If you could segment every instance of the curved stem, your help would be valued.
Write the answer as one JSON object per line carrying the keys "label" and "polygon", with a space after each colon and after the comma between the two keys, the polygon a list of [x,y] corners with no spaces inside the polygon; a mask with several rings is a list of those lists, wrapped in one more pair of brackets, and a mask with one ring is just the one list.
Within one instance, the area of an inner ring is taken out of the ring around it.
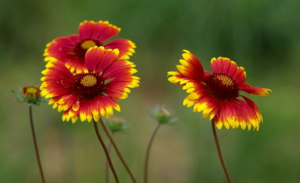
{"label": "curved stem", "polygon": [[123,164],[130,176],[133,182],[136,183],[136,181],[133,175],[125,161],[122,156],[115,143],[108,130],[106,127],[106,126],[103,121],[101,117],[100,120],[100,121],[103,128],[111,143],[116,151],[117,154]]}
{"label": "curved stem", "polygon": [[113,174],[116,181],[116,183],[119,183],[119,181],[115,170],[110,157],[108,152],[105,146],[105,144],[102,139],[97,126],[97,124],[93,119],[94,127],[95,131],[102,147],[104,151],[109,164]]}
{"label": "curved stem", "polygon": [[40,173],[41,177],[43,183],[45,183],[45,180],[42,167],[39,154],[38,148],[36,140],[35,132],[34,127],[32,115],[32,106],[29,106],[29,113],[31,128],[33,138],[35,149],[35,151],[38,163]]}
{"label": "curved stem", "polygon": [[[109,165],[107,160],[106,159],[105,168],[105,182],[108,183],[109,183]],[[108,153],[110,152],[111,142],[109,139],[106,146]]]}
{"label": "curved stem", "polygon": [[149,157],[151,146],[153,142],[155,135],[158,130],[160,126],[160,122],[159,124],[158,122],[154,128],[152,133],[147,147],[146,156],[145,162],[144,173],[144,183],[147,183],[148,179],[148,171]]}
{"label": "curved stem", "polygon": [[216,132],[214,118],[212,121],[212,129],[214,137],[215,142],[217,147],[219,158],[220,160],[224,171],[227,179],[228,181],[228,183],[231,183],[231,180],[227,169],[224,161],[222,155],[221,150],[218,139]]}

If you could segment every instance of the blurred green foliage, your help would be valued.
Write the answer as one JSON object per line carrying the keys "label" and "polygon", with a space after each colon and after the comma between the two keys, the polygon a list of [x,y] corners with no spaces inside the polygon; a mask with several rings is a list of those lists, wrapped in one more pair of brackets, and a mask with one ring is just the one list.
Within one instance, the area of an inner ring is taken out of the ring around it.
{"label": "blurred green foliage", "polygon": [[[0,2],[0,95],[0,146],[0,182],[7,183],[26,182],[39,182],[40,178],[31,137],[27,106],[19,104],[11,93],[11,89],[33,84],[40,84],[41,72],[44,68],[43,53],[46,44],[57,37],[76,34],[79,23],[85,20],[107,20],[123,29],[117,37],[129,39],[136,43],[137,49],[131,60],[136,63],[138,71],[137,75],[141,77],[141,86],[133,90],[128,99],[119,102],[123,112],[115,114],[122,117],[132,124],[128,134],[116,134],[115,139],[125,159],[140,182],[142,178],[142,170],[147,141],[155,122],[148,115],[148,110],[158,103],[173,109],[173,113],[180,119],[173,127],[165,126],[160,129],[153,144],[149,174],[150,178],[149,182],[196,183],[202,182],[209,183],[222,182],[226,180],[219,161],[208,119],[202,119],[200,114],[182,106],[182,101],[187,94],[179,87],[168,82],[166,76],[167,71],[175,70],[183,49],[189,50],[199,58],[206,70],[210,70],[210,58],[221,56],[230,58],[246,69],[248,82],[255,86],[270,88],[274,92],[268,97],[250,97],[257,103],[265,119],[258,132],[221,129],[218,133],[225,161],[233,182],[254,183],[284,182],[295,183],[300,182],[300,145],[299,120],[300,86],[299,82],[300,34],[300,1],[296,0],[230,0],[226,1],[218,0],[188,0],[182,1],[164,0],[139,1],[135,0],[98,1],[88,0],[82,1],[76,0],[60,1],[56,0],[32,1],[13,0]],[[47,182],[63,183],[104,182],[104,154],[94,133],[93,125],[87,122],[63,123],[60,114],[46,104],[39,107],[32,107],[42,162]],[[112,158],[122,183],[132,182],[113,150]]]}

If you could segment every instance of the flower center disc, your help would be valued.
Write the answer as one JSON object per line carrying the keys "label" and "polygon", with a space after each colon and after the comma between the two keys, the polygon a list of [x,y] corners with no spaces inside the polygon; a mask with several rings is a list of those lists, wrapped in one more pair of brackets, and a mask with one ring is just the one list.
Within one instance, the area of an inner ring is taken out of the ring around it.
{"label": "flower center disc", "polygon": [[227,76],[223,75],[216,75],[217,79],[222,82],[223,85],[229,87],[234,85],[234,83],[232,79]]}
{"label": "flower center disc", "polygon": [[22,92],[24,96],[26,96],[30,98],[36,97],[37,98],[39,97],[39,93],[40,93],[39,89],[35,87],[24,87]]}
{"label": "flower center disc", "polygon": [[80,81],[80,84],[85,87],[91,87],[97,84],[97,78],[93,75],[86,75],[82,77]]}
{"label": "flower center disc", "polygon": [[[75,52],[75,57],[80,57],[78,58],[84,59],[86,51],[90,48],[96,46],[102,46],[104,45],[100,42],[96,40],[92,40],[88,39],[89,40],[84,40],[79,42],[79,43],[76,44],[74,52]],[[84,63],[84,60],[80,61],[83,63]]]}
{"label": "flower center disc", "polygon": [[96,42],[92,40],[86,40],[81,43],[81,47],[83,50],[87,50],[92,47],[97,46]]}
{"label": "flower center disc", "polygon": [[26,89],[26,93],[29,93],[34,94],[38,92],[38,89],[31,87],[30,87]]}
{"label": "flower center disc", "polygon": [[98,95],[101,95],[105,88],[104,85],[104,80],[102,77],[95,74],[87,73],[83,74],[79,74],[75,75],[76,88],[78,93],[81,98],[85,98],[88,99],[93,98]]}
{"label": "flower center disc", "polygon": [[236,84],[232,78],[226,75],[222,74],[216,74],[214,73],[206,78],[206,83],[209,89],[210,89],[210,93],[214,95],[220,99],[224,99],[224,100],[228,99],[232,99],[238,97],[239,93],[238,94],[238,89]]}

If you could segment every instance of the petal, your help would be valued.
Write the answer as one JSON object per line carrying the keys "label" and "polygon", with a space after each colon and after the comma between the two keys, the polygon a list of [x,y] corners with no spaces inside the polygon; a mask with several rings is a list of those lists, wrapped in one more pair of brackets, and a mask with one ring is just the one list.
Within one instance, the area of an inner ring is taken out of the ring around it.
{"label": "petal", "polygon": [[113,78],[112,80],[105,84],[105,88],[106,88],[104,92],[105,93],[109,96],[116,99],[123,99],[127,97],[127,93],[131,93],[130,92],[129,88],[139,87],[139,78],[135,76],[131,76],[132,72],[132,67],[130,64],[126,64],[127,62],[120,60],[116,62],[115,62],[103,73],[103,77],[106,78]]}
{"label": "petal", "polygon": [[[182,71],[181,73],[186,77],[190,79],[192,79],[196,80],[200,82],[205,80],[205,74],[201,63],[196,56],[195,56],[190,52],[186,50],[183,50],[185,53],[182,54],[184,60],[181,59],[180,61],[182,65]],[[180,72],[180,69],[179,70]]]}
{"label": "petal", "polygon": [[197,80],[195,81],[201,82],[205,80],[205,74],[201,63],[193,54],[186,50],[183,50],[185,53],[182,54],[183,57],[184,58],[179,60],[182,65],[177,65],[177,70],[178,68],[179,72],[172,71],[168,72],[168,76],[171,76],[167,79],[171,82],[176,84],[185,85],[185,83],[192,80]]}
{"label": "petal", "polygon": [[259,122],[262,121],[263,121],[262,115],[259,109],[255,103],[250,99],[246,97],[241,95],[241,96],[252,109],[254,110]]}
{"label": "petal", "polygon": [[228,70],[231,64],[231,60],[228,58],[221,58],[223,59],[223,63],[221,68],[221,72],[224,73],[226,73],[227,75],[228,71]]}
{"label": "petal", "polygon": [[94,98],[89,100],[85,99],[82,99],[80,102],[80,107],[78,111],[79,116],[81,121],[86,121],[86,120],[90,123],[93,118],[96,122],[97,121],[100,119],[100,116],[107,117],[108,117],[113,114],[113,109],[120,110],[120,108],[117,102],[110,98],[110,97],[102,95],[99,95]]}
{"label": "petal", "polygon": [[119,52],[117,49],[113,50],[109,49],[105,50],[105,48],[101,46],[102,47],[94,47],[89,49],[86,54],[85,57],[86,66],[87,68],[90,72],[95,71],[100,74],[102,74],[102,72],[114,62],[115,62],[117,57],[118,57]]}
{"label": "petal", "polygon": [[208,71],[204,71],[206,77],[210,76],[211,74],[212,76],[212,73]]}
{"label": "petal", "polygon": [[135,48],[136,48],[135,44],[129,40],[125,39],[117,39],[112,41],[111,41],[107,43],[104,45],[106,49],[118,49],[120,53],[119,52],[119,57],[124,59],[128,59],[130,55],[131,57],[133,53],[135,53],[134,47]]}
{"label": "petal", "polygon": [[224,125],[228,130],[230,126],[233,128],[237,128],[239,125],[244,130],[247,126],[249,131],[252,127],[257,130],[259,129],[260,118],[255,111],[255,109],[251,106],[254,104],[249,101],[248,102],[250,103],[245,103],[245,102],[239,99],[234,100],[220,101],[219,107],[220,106],[219,112],[214,118],[216,125],[219,129],[221,129],[223,125]]}
{"label": "petal", "polygon": [[238,89],[246,92],[250,94],[252,94],[260,96],[268,96],[270,91],[271,93],[272,91],[272,90],[265,88],[253,87],[249,84],[247,83],[243,83],[238,85]]}
{"label": "petal", "polygon": [[49,61],[47,57],[53,57],[62,61],[64,61],[67,59],[72,59],[77,58],[76,54],[75,53],[76,43],[77,45],[80,41],[80,39],[78,35],[70,35],[72,36],[62,37],[55,39],[47,45],[44,54],[45,57],[46,55],[45,61]]}
{"label": "petal", "polygon": [[104,54],[105,50],[104,51],[104,47],[98,47],[96,46],[91,48],[86,52],[85,57],[85,64],[87,69],[91,72],[96,70],[97,66],[102,58]]}
{"label": "petal", "polygon": [[[51,95],[52,96],[57,96],[62,94],[63,93],[68,93],[73,91],[74,90],[73,85],[74,87],[74,78],[72,74],[71,73],[62,62],[56,62],[50,64],[53,65],[42,72],[45,76],[44,78],[44,82],[41,87],[42,93]],[[46,95],[43,96],[47,97]]]}
{"label": "petal", "polygon": [[132,67],[134,67],[131,63],[131,62],[119,59],[108,66],[103,73],[103,78],[106,79],[117,78],[123,76],[128,76],[136,72],[137,72],[135,68]]}
{"label": "petal", "polygon": [[66,61],[65,66],[73,73],[83,73],[87,72],[87,69],[83,59],[79,58],[75,59],[73,59]]}
{"label": "petal", "polygon": [[221,57],[217,58],[219,59],[213,58],[211,60],[211,66],[213,73],[220,73],[222,72],[222,68],[223,58]]}
{"label": "petal", "polygon": [[218,99],[208,93],[208,91],[206,87],[206,85],[202,84],[203,83],[197,84],[196,83],[191,86],[194,88],[194,91],[185,98],[183,102],[183,105],[187,105],[187,107],[192,107],[190,106],[194,105],[193,111],[196,112],[203,112],[203,118],[209,117],[212,119],[216,114],[218,110],[219,105],[218,104]]}
{"label": "petal", "polygon": [[65,111],[72,107],[73,104],[77,101],[78,97],[75,93],[76,93],[76,89],[74,87],[75,84],[74,77],[71,73],[66,67],[63,62],[54,62],[49,65],[52,65],[42,72],[45,75],[43,84],[41,86],[41,96],[43,96],[46,98],[53,98],[49,101],[49,105],[53,104],[53,108],[54,108],[58,107],[59,112],[60,111],[64,110]]}
{"label": "petal", "polygon": [[168,78],[168,82],[169,81],[172,83],[180,85],[184,85],[191,80],[187,78],[180,72],[173,71],[169,71],[167,76],[171,76]]}
{"label": "petal", "polygon": [[108,21],[101,21],[97,22],[91,21],[85,21],[82,23],[80,23],[79,28],[79,34],[81,39],[84,40],[88,39],[97,40],[100,42],[102,42],[118,34],[120,30],[121,29],[111,24],[110,25]]}
{"label": "petal", "polygon": [[233,61],[231,61],[227,72],[228,76],[232,76],[231,77],[235,74],[237,70],[237,66],[235,62]]}
{"label": "petal", "polygon": [[231,62],[229,58],[218,57],[218,59],[214,58],[211,61],[211,67],[214,73],[227,74],[229,68],[231,64]]}
{"label": "petal", "polygon": [[235,81],[237,84],[244,83],[246,78],[246,72],[245,72],[243,67],[237,67],[237,69],[236,73],[232,75],[232,77]]}
{"label": "petal", "polygon": [[244,119],[244,120],[246,124],[241,125],[242,129],[245,129],[247,125],[248,126],[248,130],[250,130],[252,125],[255,130],[257,130],[259,129],[260,119],[256,114],[255,110],[253,108],[243,101],[239,99],[237,99],[240,104],[242,112]]}
{"label": "petal", "polygon": [[228,58],[219,57],[218,59],[214,58],[211,61],[211,67],[214,73],[223,74],[231,77],[237,84],[245,82],[246,74],[243,67],[237,67],[236,63]]}

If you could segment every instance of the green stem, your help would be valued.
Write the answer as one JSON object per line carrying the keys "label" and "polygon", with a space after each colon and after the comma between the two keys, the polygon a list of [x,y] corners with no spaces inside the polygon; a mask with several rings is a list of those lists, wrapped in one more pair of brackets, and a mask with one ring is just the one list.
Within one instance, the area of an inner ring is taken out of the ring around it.
{"label": "green stem", "polygon": [[227,179],[228,181],[228,183],[231,183],[231,180],[227,169],[224,161],[222,155],[221,150],[218,139],[216,132],[214,118],[212,121],[212,128],[214,139],[216,144],[219,157],[220,160],[224,171]]}
{"label": "green stem", "polygon": [[155,136],[160,126],[160,122],[159,124],[158,122],[154,128],[152,133],[147,147],[146,156],[145,162],[144,173],[144,183],[147,183],[148,181],[148,171],[149,157],[151,146],[153,142]]}
{"label": "green stem", "polygon": [[42,167],[40,158],[37,144],[35,132],[34,127],[32,115],[32,106],[29,106],[29,111],[30,121],[32,134],[35,148],[35,151],[38,163],[40,173],[41,177],[43,183],[45,183],[45,180]]}
{"label": "green stem", "polygon": [[93,121],[94,125],[94,128],[97,136],[104,151],[109,164],[115,179],[116,183],[119,183],[118,177],[115,170],[113,165],[109,154],[105,146],[105,144],[102,139],[98,129],[97,122],[95,121]]}

